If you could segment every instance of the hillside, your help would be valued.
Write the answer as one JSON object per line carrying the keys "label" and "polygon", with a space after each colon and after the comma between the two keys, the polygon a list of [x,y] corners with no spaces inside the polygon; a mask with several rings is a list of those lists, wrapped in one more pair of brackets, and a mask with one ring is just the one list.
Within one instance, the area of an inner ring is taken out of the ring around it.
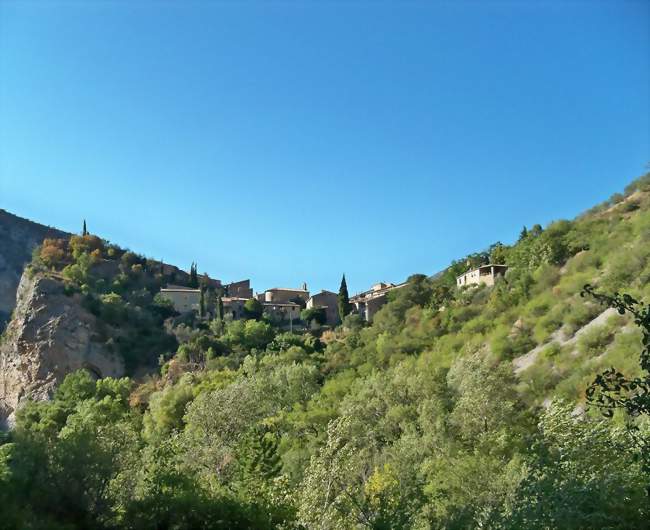
{"label": "hillside", "polygon": [[32,259],[32,250],[46,238],[64,238],[70,236],[67,233],[14,215],[0,208],[0,332],[4,327],[15,305],[17,288],[24,268]]}
{"label": "hillside", "polygon": [[[104,344],[127,330],[128,340],[115,349],[127,366],[135,359],[160,360],[160,371],[152,376],[129,378],[95,379],[83,370],[67,377],[49,402],[26,402],[16,411],[16,426],[0,449],[0,501],[10,528],[308,528],[313,529],[424,528],[649,528],[650,426],[647,413],[627,414],[620,410],[607,419],[586,397],[596,376],[612,365],[627,378],[647,376],[640,363],[645,331],[627,313],[621,314],[584,291],[586,283],[605,293],[619,292],[650,301],[650,175],[645,175],[604,203],[574,219],[528,227],[512,245],[499,244],[457,260],[435,277],[415,273],[367,325],[358,315],[348,314],[339,328],[294,334],[283,332],[264,319],[179,321],[153,293],[164,281],[155,266],[91,238],[44,244],[30,269],[39,281],[56,281],[105,327]],[[492,286],[457,287],[456,276],[483,263],[506,264],[509,270]],[[103,262],[117,268],[103,277],[98,269]]]}
{"label": "hillside", "polygon": [[[66,375],[83,368],[98,377],[145,374],[157,370],[159,356],[172,354],[178,345],[176,338],[164,327],[164,319],[175,315],[166,302],[155,299],[162,286],[172,283],[187,285],[191,279],[189,274],[173,266],[148,259],[89,234],[81,236],[65,234],[51,229],[43,230],[33,223],[5,213],[6,226],[1,243],[10,251],[5,254],[5,263],[14,263],[13,269],[6,275],[13,290],[13,279],[19,268],[22,275],[18,289],[14,296],[13,316],[0,339],[0,427],[13,424],[15,410],[28,399],[49,400]],[[19,249],[21,243],[30,251],[29,265],[25,269]],[[220,286],[219,281],[205,277],[201,279],[211,290]],[[37,241],[42,235],[54,236]]]}

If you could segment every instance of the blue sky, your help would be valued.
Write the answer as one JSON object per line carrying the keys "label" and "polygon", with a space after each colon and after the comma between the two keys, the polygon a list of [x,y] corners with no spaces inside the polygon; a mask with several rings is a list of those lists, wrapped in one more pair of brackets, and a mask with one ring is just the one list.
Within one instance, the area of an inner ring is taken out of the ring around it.
{"label": "blue sky", "polygon": [[337,289],[343,271],[353,292],[378,281],[401,281],[412,272],[436,273],[454,259],[498,241],[513,242],[522,226],[571,217],[613,194],[643,172],[650,158],[649,63],[650,4],[642,1],[412,2],[4,2],[0,4],[0,209],[75,232],[86,217],[90,230],[123,246],[186,268],[196,260],[201,271],[226,281],[250,277],[256,291],[275,286],[298,286],[305,280],[312,289]]}

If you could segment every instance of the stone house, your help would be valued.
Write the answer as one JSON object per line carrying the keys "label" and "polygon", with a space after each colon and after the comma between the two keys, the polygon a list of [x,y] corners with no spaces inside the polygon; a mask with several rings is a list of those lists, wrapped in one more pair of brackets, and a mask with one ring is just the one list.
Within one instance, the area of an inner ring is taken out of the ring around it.
{"label": "stone house", "polygon": [[231,283],[226,285],[226,293],[228,297],[248,299],[253,298],[253,291],[250,285],[250,279],[240,281]]}
{"label": "stone house", "polygon": [[462,274],[457,277],[457,286],[460,287],[471,285],[485,284],[492,287],[499,276],[504,276],[508,268],[506,265],[498,264],[487,264],[468,271]]}
{"label": "stone house", "polygon": [[265,314],[273,323],[291,322],[300,319],[301,305],[294,302],[262,302],[263,310]]}
{"label": "stone house", "polygon": [[301,300],[303,304],[306,304],[309,298],[309,292],[305,283],[301,289],[286,288],[275,288],[269,289],[257,295],[258,300],[263,303],[285,303]]}
{"label": "stone house", "polygon": [[244,304],[250,298],[238,297],[222,297],[224,319],[228,319],[237,320],[244,317]]}
{"label": "stone house", "polygon": [[322,290],[321,292],[314,295],[309,298],[306,304],[306,309],[317,308],[324,308],[326,316],[326,323],[333,326],[340,322],[338,307],[338,295],[332,291]]}
{"label": "stone house", "polygon": [[406,282],[397,285],[390,283],[380,282],[375,284],[368,290],[357,294],[350,298],[350,302],[353,306],[356,312],[367,322],[371,322],[376,313],[388,300],[387,296],[390,291],[406,286]]}
{"label": "stone house", "polygon": [[[300,319],[301,305],[294,302],[262,302],[263,312],[274,323],[290,322]],[[237,297],[223,297],[222,299],[224,314],[224,318],[228,320],[237,320],[245,317],[244,305],[249,298]]]}
{"label": "stone house", "polygon": [[185,313],[191,311],[199,311],[200,307],[201,290],[180,286],[171,285],[160,290],[160,294],[172,302],[174,309],[180,313]]}

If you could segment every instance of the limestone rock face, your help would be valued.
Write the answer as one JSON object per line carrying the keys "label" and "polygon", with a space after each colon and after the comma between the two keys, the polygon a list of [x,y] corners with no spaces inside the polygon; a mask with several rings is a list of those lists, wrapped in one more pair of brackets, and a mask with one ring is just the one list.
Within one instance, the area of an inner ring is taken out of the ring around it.
{"label": "limestone rock face", "polygon": [[50,399],[56,387],[69,373],[82,368],[88,369],[98,377],[120,377],[124,375],[124,365],[120,356],[109,352],[104,343],[97,341],[97,322],[94,316],[83,308],[78,295],[66,296],[62,282],[55,278],[38,274],[32,275],[28,269],[23,275],[18,286],[16,305],[13,318],[5,331],[0,347],[0,428],[10,427],[13,423],[15,411],[25,399],[45,400]]}

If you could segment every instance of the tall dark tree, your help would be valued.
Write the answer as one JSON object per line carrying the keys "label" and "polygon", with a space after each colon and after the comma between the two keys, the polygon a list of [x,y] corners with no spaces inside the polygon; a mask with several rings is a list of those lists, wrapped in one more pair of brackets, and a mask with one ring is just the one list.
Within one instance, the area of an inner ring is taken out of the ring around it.
{"label": "tall dark tree", "polygon": [[189,283],[190,287],[197,289],[199,285],[197,270],[197,265],[194,261],[191,265],[190,270],[190,276]]}
{"label": "tall dark tree", "polygon": [[349,300],[349,295],[346,281],[345,274],[343,274],[339,290],[338,297],[338,307],[340,319],[343,320],[344,317],[349,314],[351,310],[351,306]]}
{"label": "tall dark tree", "polygon": [[206,312],[206,311],[205,290],[201,289],[200,291],[199,312],[199,316],[204,319]]}
{"label": "tall dark tree", "polygon": [[519,241],[521,241],[527,237],[528,233],[526,226],[523,226],[519,236]]}
{"label": "tall dark tree", "polygon": [[87,227],[85,218],[83,221],[83,225],[82,234],[84,236],[88,235]]}
{"label": "tall dark tree", "polygon": [[216,310],[216,318],[221,321],[223,321],[224,315],[224,309],[222,297],[220,295],[217,297]]}

